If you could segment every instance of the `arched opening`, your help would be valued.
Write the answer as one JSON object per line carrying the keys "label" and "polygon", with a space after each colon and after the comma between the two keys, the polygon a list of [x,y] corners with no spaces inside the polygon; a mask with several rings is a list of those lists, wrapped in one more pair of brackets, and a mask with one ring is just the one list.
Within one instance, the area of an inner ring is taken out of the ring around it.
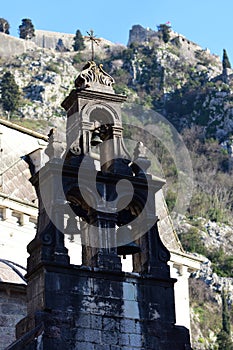
{"label": "arched opening", "polygon": [[114,119],[112,114],[106,108],[106,107],[97,105],[91,112],[89,118],[90,122],[98,121],[101,125],[110,124],[108,125],[113,125],[114,123]]}

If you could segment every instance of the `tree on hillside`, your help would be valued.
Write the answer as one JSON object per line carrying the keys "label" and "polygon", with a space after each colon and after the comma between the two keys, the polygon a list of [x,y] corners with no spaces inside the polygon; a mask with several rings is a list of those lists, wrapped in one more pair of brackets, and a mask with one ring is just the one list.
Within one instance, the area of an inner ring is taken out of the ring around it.
{"label": "tree on hillside", "polygon": [[31,19],[29,19],[25,18],[27,19],[22,19],[22,23],[19,27],[19,37],[23,39],[32,39],[35,35],[35,29],[33,24],[32,23]]}
{"label": "tree on hillside", "polygon": [[231,68],[231,66],[227,53],[225,49],[223,49],[223,53],[222,64],[223,69],[230,68]]}
{"label": "tree on hillside", "polygon": [[0,82],[0,102],[4,110],[10,113],[14,111],[18,108],[20,99],[20,92],[19,87],[15,81],[14,77],[10,72],[6,72],[3,76]]}
{"label": "tree on hillside", "polygon": [[160,34],[164,42],[165,43],[169,42],[170,38],[170,33],[171,29],[169,25],[165,24],[159,24],[161,25],[157,26],[159,34]]}
{"label": "tree on hillside", "polygon": [[220,332],[217,337],[218,350],[233,350],[233,344],[231,340],[231,332],[230,317],[229,313],[227,300],[226,297],[225,292],[223,289],[222,296],[222,328]]}
{"label": "tree on hillside", "polygon": [[80,51],[84,49],[85,47],[84,40],[80,30],[78,29],[76,32],[74,39],[74,43],[73,45],[74,51]]}
{"label": "tree on hillside", "polygon": [[60,38],[59,38],[57,43],[56,46],[56,51],[63,52],[69,51],[68,50],[65,46],[62,39]]}
{"label": "tree on hillside", "polygon": [[8,21],[6,19],[2,18],[0,18],[0,32],[7,34],[10,34],[9,31],[10,26]]}

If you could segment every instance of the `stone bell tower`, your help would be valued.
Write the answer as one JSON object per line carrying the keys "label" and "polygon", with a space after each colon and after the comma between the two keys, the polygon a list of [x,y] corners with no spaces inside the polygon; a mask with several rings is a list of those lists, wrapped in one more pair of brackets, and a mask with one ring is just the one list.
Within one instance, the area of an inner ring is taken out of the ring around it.
{"label": "stone bell tower", "polygon": [[[164,184],[164,180],[153,177],[146,172],[150,165],[141,142],[136,145],[133,158],[129,154],[124,145],[122,136],[121,105],[125,100],[125,96],[115,94],[112,86],[114,79],[92,61],[87,63],[75,82],[75,88],[61,105],[67,110],[66,147],[61,142],[59,136],[55,131],[51,131],[47,153],[50,159],[46,164],[31,180],[36,189],[39,201],[39,213],[37,235],[27,248],[29,253],[27,273],[28,316],[17,325],[17,340],[9,349],[78,350],[130,350],[134,349],[155,350],[191,350],[188,329],[175,325],[174,283],[177,281],[171,278],[168,263],[170,256],[169,252],[160,240],[157,224],[155,194]],[[67,232],[73,235],[80,234],[82,246],[82,262],[80,266],[70,264],[68,251],[64,244],[64,236]],[[121,259],[125,255],[133,255],[133,273],[122,272]]]}

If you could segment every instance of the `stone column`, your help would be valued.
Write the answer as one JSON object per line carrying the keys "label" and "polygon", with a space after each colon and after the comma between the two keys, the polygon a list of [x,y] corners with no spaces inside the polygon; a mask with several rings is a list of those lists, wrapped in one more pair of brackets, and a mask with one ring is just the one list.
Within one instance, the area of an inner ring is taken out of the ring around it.
{"label": "stone column", "polygon": [[189,292],[189,278],[190,274],[189,269],[187,266],[183,265],[178,265],[175,263],[169,263],[171,267],[171,275],[172,277],[177,279],[177,283],[176,281],[174,288],[175,295],[176,317],[176,323],[177,325],[181,325],[187,327],[190,331],[190,316],[189,311],[190,307]]}

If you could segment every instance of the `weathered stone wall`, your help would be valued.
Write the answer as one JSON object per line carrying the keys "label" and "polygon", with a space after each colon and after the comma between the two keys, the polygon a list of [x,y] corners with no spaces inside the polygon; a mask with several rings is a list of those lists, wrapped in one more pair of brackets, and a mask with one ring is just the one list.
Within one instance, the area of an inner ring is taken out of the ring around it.
{"label": "weathered stone wall", "polygon": [[[16,343],[10,350],[23,349],[33,349],[42,345],[44,350],[53,350],[57,349],[68,350],[133,350],[170,349],[177,350],[190,349],[189,336],[187,328],[175,326],[175,320],[173,286],[174,280],[170,279],[143,278],[136,274],[112,273],[101,271],[95,271],[77,267],[56,267],[47,265],[46,270],[37,271],[35,278],[28,284],[28,312],[30,316],[22,321],[17,328],[17,334],[21,338],[20,349]],[[29,345],[27,335],[39,328],[41,333],[37,337],[37,346],[33,338]]]}
{"label": "weathered stone wall", "polygon": [[13,284],[0,282],[0,350],[3,350],[15,340],[15,326],[22,318],[26,316],[26,294],[25,285]]}
{"label": "weathered stone wall", "polygon": [[60,40],[63,44],[66,49],[69,50],[73,51],[73,47],[72,46],[74,42],[74,34],[70,34],[64,33],[45,31],[41,30],[36,30],[35,33],[35,37],[31,39],[36,45],[42,48],[52,49],[56,49],[57,46]]}
{"label": "weathered stone wall", "polygon": [[158,36],[157,32],[154,31],[149,28],[145,28],[140,25],[134,25],[130,31],[129,30],[129,35],[128,46],[133,43],[141,43],[149,41],[149,40],[157,38]]}
{"label": "weathered stone wall", "polygon": [[[59,43],[63,46],[64,50],[75,54],[73,47],[75,34],[61,33],[57,32],[53,32],[42,30],[35,30],[35,37],[29,40],[22,39],[8,35],[0,32],[0,57],[7,57],[16,55],[20,55],[23,53],[31,51],[37,51],[41,48],[45,49],[49,55],[52,53],[48,50],[57,50],[59,53]],[[99,45],[96,45],[95,52],[99,57],[103,57],[109,49],[114,50],[122,50],[126,47],[121,44],[116,44],[110,41],[100,37]],[[85,44],[85,48],[84,53],[87,57],[87,59],[91,59],[91,41],[86,37],[84,37]]]}
{"label": "weathered stone wall", "polygon": [[[58,32],[53,32],[42,30],[35,30],[35,36],[32,40],[37,46],[43,48],[48,49],[59,50],[57,46],[58,46],[59,42],[63,44],[65,50],[73,52],[73,47],[75,34],[62,33]],[[121,46],[123,50],[123,45],[115,44],[108,40],[103,38],[98,38],[100,39],[99,44],[95,46],[95,53],[102,57],[104,51],[109,48],[118,47],[118,50]],[[84,38],[85,48],[84,52],[88,54],[90,59],[91,55],[91,42],[86,35]]]}
{"label": "weathered stone wall", "polygon": [[25,52],[34,50],[36,49],[36,45],[30,40],[26,40],[18,38],[2,33],[0,33],[0,56],[5,57],[16,55],[19,55]]}

